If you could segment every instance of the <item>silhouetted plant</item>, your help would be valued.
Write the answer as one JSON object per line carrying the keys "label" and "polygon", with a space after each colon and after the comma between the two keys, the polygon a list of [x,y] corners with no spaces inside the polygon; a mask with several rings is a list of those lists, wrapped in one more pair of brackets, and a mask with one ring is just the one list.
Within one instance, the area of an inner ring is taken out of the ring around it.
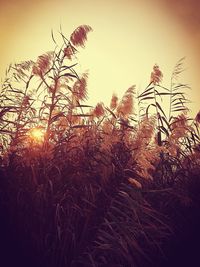
{"label": "silhouetted plant", "polygon": [[[160,84],[163,76],[158,66],[154,65],[149,85],[138,97],[139,105],[144,112],[139,112],[138,121],[135,106],[135,85],[128,88],[120,101],[117,96],[113,94],[109,108],[100,102],[94,107],[84,103],[87,99],[87,73],[78,73],[76,56],[79,47],[84,47],[88,32],[92,30],[90,26],[82,25],[77,28],[68,39],[60,31],[61,45],[58,45],[52,32],[55,49],[38,57],[37,61],[28,61],[10,66],[1,90],[0,107],[1,172],[3,177],[1,190],[3,205],[7,208],[11,228],[15,227],[18,232],[24,247],[30,246],[39,266],[151,266],[161,257],[164,244],[177,229],[176,224],[181,224],[181,215],[199,198],[193,195],[194,190],[191,177],[198,177],[200,160],[199,112],[194,120],[187,117],[187,101],[184,90],[189,86],[181,84],[177,80],[182,68],[182,58],[176,65],[172,75],[171,85],[169,89]],[[160,98],[170,100],[169,112],[162,107]]]}

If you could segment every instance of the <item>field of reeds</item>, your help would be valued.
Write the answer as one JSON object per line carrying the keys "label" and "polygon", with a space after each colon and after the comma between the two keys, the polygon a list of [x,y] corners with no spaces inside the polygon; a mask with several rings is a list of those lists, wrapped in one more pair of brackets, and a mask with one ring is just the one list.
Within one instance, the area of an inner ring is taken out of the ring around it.
{"label": "field of reeds", "polygon": [[[68,40],[60,30],[61,45],[56,42],[53,32],[52,37],[55,49],[38,57],[36,62],[30,60],[9,66],[0,93],[0,202],[1,220],[0,224],[1,266],[68,267],[145,267],[172,266],[199,266],[200,262],[199,255],[200,221],[198,217],[200,208],[200,112],[193,118],[189,118],[188,101],[186,95],[189,85],[178,82],[183,68],[183,58],[178,62],[172,71],[170,88],[163,86],[162,73],[157,65],[153,66],[149,83],[142,93],[136,95],[136,86],[128,87],[121,100],[114,94],[108,107],[101,102],[93,106],[87,105],[87,85],[88,73],[77,73],[77,60],[79,48],[85,46],[87,35],[92,30],[90,26],[82,25],[73,32]],[[167,100],[167,109],[161,104]]]}

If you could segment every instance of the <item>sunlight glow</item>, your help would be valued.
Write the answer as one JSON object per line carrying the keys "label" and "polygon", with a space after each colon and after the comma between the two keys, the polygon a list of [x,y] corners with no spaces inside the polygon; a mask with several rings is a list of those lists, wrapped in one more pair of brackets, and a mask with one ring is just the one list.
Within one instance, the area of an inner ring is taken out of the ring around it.
{"label": "sunlight glow", "polygon": [[29,131],[29,135],[34,141],[41,142],[44,140],[44,133],[43,129],[39,128],[34,128]]}

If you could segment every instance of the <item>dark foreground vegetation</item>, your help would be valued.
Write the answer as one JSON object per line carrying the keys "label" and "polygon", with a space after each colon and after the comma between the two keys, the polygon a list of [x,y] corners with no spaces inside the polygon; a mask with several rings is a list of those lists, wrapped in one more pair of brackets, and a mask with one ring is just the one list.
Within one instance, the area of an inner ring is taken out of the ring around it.
{"label": "dark foreground vegetation", "polygon": [[[187,100],[185,95],[188,85],[179,83],[178,79],[181,73],[183,60],[179,61],[173,70],[170,89],[161,85],[162,74],[157,64],[153,68],[149,85],[135,98],[135,86],[130,87],[120,101],[114,94],[109,107],[100,102],[94,107],[84,104],[87,98],[87,73],[77,74],[75,62],[79,47],[84,46],[88,34],[92,29],[85,25],[77,28],[68,39],[60,32],[62,44],[58,44],[52,33],[52,38],[55,44],[55,50],[40,56],[36,62],[28,61],[10,66],[1,90],[0,107],[0,138],[1,142],[0,183],[0,263],[2,267],[19,266],[50,267],[129,267],[200,266],[200,232],[199,228],[200,194],[200,113],[193,119],[188,117]],[[169,110],[164,110],[162,104],[164,100],[169,102]],[[135,101],[139,107],[134,111]]]}

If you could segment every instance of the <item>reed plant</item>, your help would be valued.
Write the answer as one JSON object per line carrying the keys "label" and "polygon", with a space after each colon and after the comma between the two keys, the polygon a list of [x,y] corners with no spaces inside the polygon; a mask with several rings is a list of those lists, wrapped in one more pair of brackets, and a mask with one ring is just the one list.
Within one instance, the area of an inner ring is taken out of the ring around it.
{"label": "reed plant", "polygon": [[[188,211],[192,208],[196,215],[198,211],[200,202],[198,194],[200,166],[200,139],[199,135],[200,119],[199,112],[195,119],[189,118],[185,91],[190,87],[177,81],[182,69],[183,58],[177,63],[172,74],[170,89],[162,85],[162,73],[157,64],[153,68],[149,85],[136,97],[136,87],[132,86],[126,90],[121,100],[114,94],[108,107],[100,101],[95,107],[86,104],[88,73],[78,73],[78,49],[85,46],[88,34],[93,29],[87,25],[81,25],[67,39],[60,30],[62,44],[58,44],[52,32],[52,38],[55,46],[54,50],[39,56],[36,62],[32,60],[9,66],[0,94],[1,186],[1,201],[2,213],[6,216],[8,226],[24,248],[29,248],[35,261],[35,266],[47,267],[78,266],[106,266],[158,266],[168,251],[165,244],[181,235],[189,224],[182,222],[183,217],[190,220],[193,215]],[[162,98],[167,98],[170,104],[168,112],[162,106]],[[139,110],[137,115],[135,107],[138,100]]]}

